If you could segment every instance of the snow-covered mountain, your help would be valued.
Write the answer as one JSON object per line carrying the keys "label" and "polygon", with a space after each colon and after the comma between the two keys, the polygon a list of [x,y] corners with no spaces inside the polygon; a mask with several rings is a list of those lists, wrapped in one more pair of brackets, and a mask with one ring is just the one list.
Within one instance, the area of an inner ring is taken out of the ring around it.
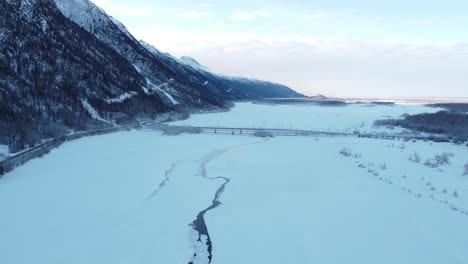
{"label": "snow-covered mountain", "polygon": [[197,61],[184,58],[178,59],[138,41],[128,32],[124,26],[88,0],[4,0],[0,6],[0,144],[9,145],[14,150],[37,143],[42,139],[56,137],[69,132],[132,122],[144,117],[152,118],[163,112],[189,112],[195,109],[211,109],[227,107],[225,100],[273,97],[301,96],[287,87],[264,82],[254,85],[213,74],[204,66],[194,67]]}
{"label": "snow-covered mountain", "polygon": [[258,99],[263,98],[285,98],[296,97],[300,98],[305,97],[286,86],[275,83],[237,76],[230,76],[213,72],[207,67],[201,64],[193,58],[186,56],[180,58],[176,58],[168,53],[163,53],[153,46],[141,40],[140,42],[147,50],[151,52],[169,67],[176,70],[181,74],[191,76],[191,78],[199,78],[203,85],[210,89],[218,96],[223,99],[228,100]]}
{"label": "snow-covered mountain", "polygon": [[111,47],[137,67],[149,82],[159,86],[162,90],[171,95],[183,104],[192,102],[194,98],[204,100],[213,100],[211,96],[222,100],[231,99],[247,99],[271,97],[297,97],[301,95],[282,85],[245,78],[234,78],[213,73],[207,68],[199,64],[196,60],[189,57],[178,59],[151,46],[143,41],[139,42],[130,34],[123,24],[107,14],[101,9],[88,0],[55,0],[62,13],[83,28]]}
{"label": "snow-covered mountain", "polygon": [[175,108],[165,105],[159,95],[143,93],[142,88],[147,86],[145,78],[141,76],[134,66],[114,50],[63,16],[53,0],[4,0],[0,6],[0,141],[15,149],[20,149],[25,144],[31,145],[38,142],[43,138],[55,137],[73,130],[81,130],[104,126],[115,123],[130,122],[138,116],[151,116],[158,112],[171,111]]}
{"label": "snow-covered mountain", "polygon": [[55,0],[59,9],[64,15],[90,33],[98,39],[113,49],[134,66],[134,67],[146,80],[146,87],[142,87],[142,91],[146,93],[157,93],[168,106],[172,106],[176,101],[185,106],[205,107],[211,105],[223,105],[222,101],[208,90],[204,88],[202,84],[192,81],[184,76],[177,76],[172,69],[167,67],[162,63],[150,52],[139,43],[126,29],[122,24],[107,14],[101,9],[88,0]]}

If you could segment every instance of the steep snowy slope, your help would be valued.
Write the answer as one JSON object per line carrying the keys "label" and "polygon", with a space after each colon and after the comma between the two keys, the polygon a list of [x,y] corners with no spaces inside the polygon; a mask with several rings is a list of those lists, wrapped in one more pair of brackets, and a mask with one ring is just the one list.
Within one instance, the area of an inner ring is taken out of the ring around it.
{"label": "steep snowy slope", "polygon": [[[241,78],[231,78],[213,74],[205,67],[191,67],[187,59],[178,60],[170,55],[159,51],[146,43],[137,41],[120,22],[108,15],[101,9],[88,0],[55,0],[63,14],[111,47],[137,67],[144,76],[152,83],[157,86],[183,104],[192,105],[200,101],[206,101],[212,104],[222,104],[219,100],[232,99],[247,99],[273,97],[300,97],[301,95],[282,85]],[[194,59],[194,64],[198,64]]]}
{"label": "steep snowy slope", "polygon": [[64,15],[113,49],[132,64],[139,73],[145,77],[148,87],[145,93],[157,93],[162,97],[166,98],[165,102],[169,105],[173,104],[171,97],[183,105],[188,106],[205,107],[210,105],[223,106],[222,100],[203,85],[203,81],[198,80],[186,75],[176,74],[174,70],[163,63],[150,52],[141,45],[125,28],[120,22],[109,16],[101,9],[88,0],[55,0],[59,8]]}
{"label": "steep snowy slope", "polygon": [[124,26],[88,0],[8,0],[0,4],[0,144],[7,145],[14,151],[39,143],[43,139],[57,137],[72,131],[132,122],[142,117],[156,117],[160,112],[175,111],[189,112],[195,109],[213,109],[227,107],[226,99],[246,99],[255,98],[301,96],[287,87],[263,82],[253,83],[233,80],[212,74],[205,68],[192,66],[139,42],[126,30]]}
{"label": "steep snowy slope", "polygon": [[[1,30],[0,53],[0,143],[9,145],[15,150],[21,149],[25,143],[29,145],[39,142],[41,138],[50,138],[66,133],[70,130],[88,129],[110,123],[132,121],[138,115],[151,115],[157,112],[168,111],[172,108],[164,105],[159,96],[144,93],[142,87],[148,86],[146,81],[130,63],[113,50],[63,16],[53,0],[2,1],[0,8],[0,26]],[[132,97],[124,96],[131,93]],[[119,97],[123,100],[114,100]]]}

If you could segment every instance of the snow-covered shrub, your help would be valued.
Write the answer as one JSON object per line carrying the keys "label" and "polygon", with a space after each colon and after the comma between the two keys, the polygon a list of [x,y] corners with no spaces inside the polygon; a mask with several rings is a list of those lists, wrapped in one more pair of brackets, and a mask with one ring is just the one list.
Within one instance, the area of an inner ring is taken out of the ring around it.
{"label": "snow-covered shrub", "polygon": [[424,163],[425,166],[432,168],[437,168],[439,166],[435,160],[431,159],[427,159]]}
{"label": "snow-covered shrub", "polygon": [[387,168],[387,167],[386,163],[384,163],[379,166],[381,170],[386,170]]}
{"label": "snow-covered shrub", "polygon": [[464,167],[464,175],[463,173],[464,176],[468,175],[468,163],[466,163]]}
{"label": "snow-covered shrub", "polygon": [[352,155],[352,151],[351,150],[347,148],[343,148],[339,153],[344,156],[346,157],[350,157]]}
{"label": "snow-covered shrub", "polygon": [[459,196],[458,192],[456,189],[453,193],[453,197],[456,198],[460,197]]}
{"label": "snow-covered shrub", "polygon": [[446,165],[450,164],[450,157],[453,157],[454,155],[453,153],[449,153],[443,152],[445,153],[437,154],[433,159],[429,159],[425,161],[424,165],[433,168],[437,168],[440,166]]}
{"label": "snow-covered shrub", "polygon": [[443,165],[450,164],[450,157],[452,157],[455,155],[452,153],[448,153],[444,152],[444,153],[439,154],[434,157],[434,160],[438,163],[436,164]]}
{"label": "snow-covered shrub", "polygon": [[409,158],[409,160],[415,163],[420,163],[421,161],[421,157],[419,153],[418,152],[414,152]]}

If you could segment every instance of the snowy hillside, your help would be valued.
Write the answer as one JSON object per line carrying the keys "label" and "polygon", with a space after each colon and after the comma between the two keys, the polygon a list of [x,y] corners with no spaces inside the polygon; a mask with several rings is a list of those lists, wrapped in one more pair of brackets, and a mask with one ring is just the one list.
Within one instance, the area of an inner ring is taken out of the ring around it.
{"label": "snowy hillside", "polygon": [[210,73],[189,66],[181,61],[138,42],[121,23],[87,0],[22,0],[5,2],[0,7],[0,22],[2,29],[0,36],[0,143],[8,146],[15,152],[37,145],[44,139],[57,138],[70,132],[103,128],[110,124],[125,125],[137,123],[141,119],[153,119],[167,112],[188,114],[192,112],[223,109],[229,107],[228,99],[251,99],[256,98],[302,96],[285,86],[259,81],[255,84],[235,82],[217,77]]}
{"label": "snowy hillside", "polygon": [[202,65],[197,61],[193,58],[186,56],[184,56],[179,59],[179,60],[183,63],[193,68],[198,70],[203,71],[209,72],[210,70],[209,68],[203,65]]}
{"label": "snowy hillside", "polygon": [[[145,95],[141,88],[146,82],[130,63],[104,44],[63,16],[53,1],[7,1],[0,6],[0,23],[2,27],[2,34],[8,41],[1,41],[0,70],[0,144],[7,144],[15,152],[39,143],[44,139],[59,137],[72,131],[87,130],[104,127],[113,122],[122,123],[135,122],[137,117],[143,117],[162,112],[171,111],[174,107],[165,105],[158,95]],[[86,101],[106,121],[95,119],[83,105],[81,101]],[[128,94],[134,94],[130,99],[110,104],[106,100],[120,97]]]}
{"label": "snowy hillside", "polygon": [[[127,30],[119,21],[108,15],[101,9],[88,0],[55,0],[59,9],[64,15],[90,33],[98,39],[114,50],[121,56],[131,63],[142,76],[147,80],[147,84],[141,87],[142,90],[148,89],[151,83],[164,88],[164,93],[160,95],[161,99],[169,107],[173,106],[172,102],[168,100],[164,100],[167,94],[179,101],[188,107],[194,107],[223,106],[222,101],[209,91],[199,89],[196,83],[192,82],[186,77],[177,76],[172,69],[165,66],[151,53],[144,48]],[[172,80],[170,84],[162,86],[170,80]]]}
{"label": "snowy hillside", "polygon": [[[176,59],[169,54],[163,53],[143,41],[139,42],[128,32],[124,25],[87,0],[54,0],[63,14],[118,52],[122,56],[139,68],[142,75],[156,85],[160,85],[172,79],[171,84],[164,88],[165,93],[169,94],[184,105],[197,105],[199,101],[206,101],[216,105],[222,103],[215,101],[221,99],[246,99],[270,97],[291,97],[300,95],[285,86],[265,82],[257,81],[257,88],[244,83],[240,87],[238,82],[234,83],[230,80],[213,75],[204,67],[200,65],[193,59],[187,57],[180,59]],[[227,89],[236,89],[239,93],[225,94]]]}

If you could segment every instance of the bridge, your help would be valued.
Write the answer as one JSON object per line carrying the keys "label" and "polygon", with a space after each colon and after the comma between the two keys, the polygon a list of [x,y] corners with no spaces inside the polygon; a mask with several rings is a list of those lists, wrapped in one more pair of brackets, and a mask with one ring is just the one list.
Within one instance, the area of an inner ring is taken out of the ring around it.
{"label": "bridge", "polygon": [[169,135],[176,135],[185,133],[192,134],[200,134],[204,133],[211,134],[249,135],[280,136],[293,136],[316,137],[351,137],[368,138],[394,140],[402,140],[406,141],[413,140],[430,140],[429,137],[413,135],[414,134],[390,134],[382,133],[378,134],[372,133],[351,133],[332,131],[309,130],[295,129],[265,128],[230,127],[191,126],[175,126],[164,124],[147,122],[140,124],[142,128],[155,129]]}

